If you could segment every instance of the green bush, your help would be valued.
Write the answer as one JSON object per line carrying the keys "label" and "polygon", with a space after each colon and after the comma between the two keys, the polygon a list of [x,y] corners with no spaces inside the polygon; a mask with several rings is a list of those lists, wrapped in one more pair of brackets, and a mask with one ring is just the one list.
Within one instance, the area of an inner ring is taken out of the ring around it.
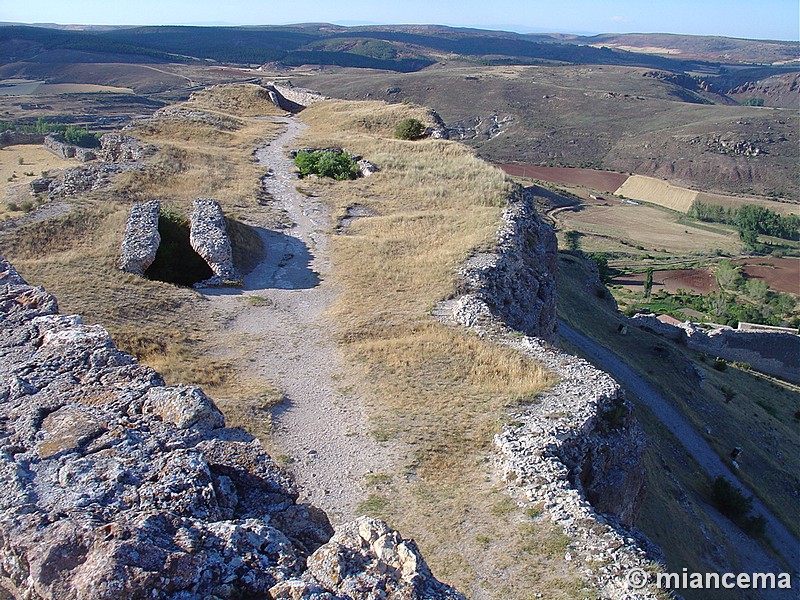
{"label": "green bush", "polygon": [[722,513],[729,517],[734,518],[744,517],[752,509],[752,499],[745,496],[723,476],[718,476],[714,481],[712,488],[712,494],[713,502]]}
{"label": "green bush", "polygon": [[359,169],[355,160],[348,154],[344,152],[324,151],[300,151],[295,157],[294,161],[302,177],[313,174],[338,180],[344,180],[355,179],[359,173]]}
{"label": "green bush", "polygon": [[399,122],[394,129],[394,137],[399,139],[410,140],[418,139],[424,135],[425,127],[423,123],[417,119],[413,118],[406,118]]}
{"label": "green bush", "polygon": [[64,139],[69,144],[87,148],[97,148],[100,144],[98,135],[90,133],[87,128],[82,128],[70,125],[66,129],[64,132]]}

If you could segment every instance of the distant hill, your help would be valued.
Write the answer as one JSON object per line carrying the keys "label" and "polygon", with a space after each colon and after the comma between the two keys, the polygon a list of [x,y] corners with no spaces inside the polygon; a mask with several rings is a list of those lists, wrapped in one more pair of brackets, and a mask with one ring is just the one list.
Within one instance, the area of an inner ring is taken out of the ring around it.
{"label": "distant hill", "polygon": [[648,34],[605,34],[588,37],[575,37],[572,42],[607,47],[630,51],[684,59],[723,63],[768,64],[773,65],[793,63],[800,68],[800,41],[751,40],[713,36],[700,36],[646,33]]}
{"label": "distant hill", "polygon": [[[11,25],[0,27],[0,60],[55,60],[52,51],[77,50],[98,56],[97,61],[105,54],[112,54],[126,62],[137,62],[144,56],[157,60],[211,60],[228,63],[245,64],[280,63],[290,66],[305,64],[335,65],[409,72],[422,69],[438,61],[458,58],[482,64],[537,64],[560,63],[639,66],[672,70],[703,69],[703,64],[678,58],[611,48],[606,45],[591,45],[580,38],[556,35],[528,35],[506,32],[436,26],[343,27],[325,24],[304,24],[291,26],[235,27],[201,27],[173,26],[108,28],[71,26],[29,26]],[[136,56],[136,61],[123,58]]]}

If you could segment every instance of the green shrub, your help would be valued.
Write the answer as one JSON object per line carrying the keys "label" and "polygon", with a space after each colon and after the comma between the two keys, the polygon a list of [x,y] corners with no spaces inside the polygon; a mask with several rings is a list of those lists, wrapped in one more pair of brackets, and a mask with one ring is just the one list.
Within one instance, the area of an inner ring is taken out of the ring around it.
{"label": "green shrub", "polygon": [[27,213],[34,209],[34,204],[33,202],[29,200],[25,200],[20,204],[20,208],[23,212]]}
{"label": "green shrub", "polygon": [[6,204],[6,206],[7,210],[12,211],[19,211],[20,209],[19,205],[15,202],[10,202]]}
{"label": "green shrub", "polygon": [[69,144],[87,148],[95,148],[100,145],[98,135],[90,133],[87,128],[82,128],[70,125],[66,129],[64,132],[64,139]]}
{"label": "green shrub", "polygon": [[358,165],[350,155],[344,152],[324,151],[300,151],[295,157],[294,161],[302,177],[313,174],[338,180],[344,180],[355,179],[359,173]]}
{"label": "green shrub", "polygon": [[752,499],[745,496],[723,476],[718,476],[714,481],[712,488],[712,498],[714,503],[720,511],[727,516],[733,518],[743,517],[752,509]]}
{"label": "green shrub", "polygon": [[406,118],[399,122],[394,129],[394,137],[399,139],[410,140],[418,139],[424,135],[425,127],[423,123],[417,119],[413,118]]}

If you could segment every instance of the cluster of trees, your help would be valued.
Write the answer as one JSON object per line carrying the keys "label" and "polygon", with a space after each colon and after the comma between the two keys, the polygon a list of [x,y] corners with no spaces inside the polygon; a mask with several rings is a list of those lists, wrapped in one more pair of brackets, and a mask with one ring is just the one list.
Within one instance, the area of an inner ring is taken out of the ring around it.
{"label": "cluster of trees", "polygon": [[89,148],[98,147],[100,134],[91,133],[87,127],[50,122],[43,118],[40,118],[35,121],[25,122],[12,122],[6,121],[0,122],[0,132],[11,130],[23,133],[40,133],[44,134],[53,133],[58,133],[62,135],[67,143],[78,146]]}
{"label": "cluster of trees", "polygon": [[696,199],[689,210],[688,215],[702,221],[724,223],[734,225],[738,228],[740,237],[748,246],[754,246],[758,240],[758,234],[762,234],[789,240],[800,240],[800,218],[796,215],[781,215],[776,212],[761,206],[753,205],[745,205],[735,208],[706,203]]}
{"label": "cluster of trees", "polygon": [[792,295],[771,290],[763,280],[754,278],[748,279],[742,276],[741,267],[728,260],[721,260],[717,266],[716,275],[719,291],[703,295],[680,290],[675,293],[671,293],[661,290],[647,295],[648,279],[652,288],[651,275],[645,275],[645,297],[647,301],[630,306],[626,312],[632,314],[643,309],[666,313],[674,313],[683,308],[690,308],[707,315],[715,321],[735,327],[739,321],[759,323],[770,325],[796,327],[800,325],[800,318],[794,312],[796,301]]}

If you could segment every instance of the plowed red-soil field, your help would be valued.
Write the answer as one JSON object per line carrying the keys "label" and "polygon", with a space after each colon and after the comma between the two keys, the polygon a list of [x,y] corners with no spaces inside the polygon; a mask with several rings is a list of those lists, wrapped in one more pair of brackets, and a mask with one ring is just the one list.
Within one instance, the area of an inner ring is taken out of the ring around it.
{"label": "plowed red-soil field", "polygon": [[581,168],[555,167],[546,167],[522,164],[498,164],[497,166],[512,176],[534,179],[556,183],[560,183],[576,185],[607,193],[614,193],[628,178],[627,174],[615,172]]}
{"label": "plowed red-soil field", "polygon": [[800,295],[800,259],[794,258],[756,258],[740,259],[733,262],[742,265],[742,269],[748,277],[763,279],[769,287],[777,291]]}
{"label": "plowed red-soil field", "polygon": [[[653,291],[665,290],[671,293],[676,293],[679,289],[700,294],[708,294],[717,288],[714,275],[706,269],[693,269],[689,270],[657,270],[653,272]],[[645,273],[620,276],[613,279],[612,283],[621,285],[635,291],[641,292],[644,285]]]}

